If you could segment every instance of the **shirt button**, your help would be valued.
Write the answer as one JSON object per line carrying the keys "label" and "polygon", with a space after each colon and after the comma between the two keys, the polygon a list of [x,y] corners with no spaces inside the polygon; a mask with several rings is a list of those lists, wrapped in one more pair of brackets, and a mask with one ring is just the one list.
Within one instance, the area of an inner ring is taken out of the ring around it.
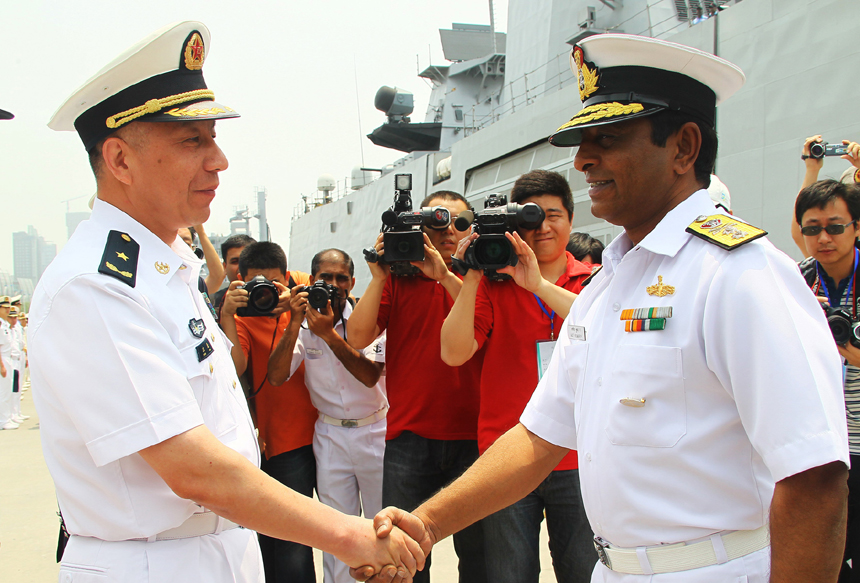
{"label": "shirt button", "polygon": [[592,458],[590,453],[587,453],[586,456],[587,461],[589,461],[590,462]]}
{"label": "shirt button", "polygon": [[209,367],[210,373],[212,373],[214,369],[213,365],[210,362]]}
{"label": "shirt button", "polygon": [[599,377],[597,380],[597,382],[598,386],[602,386],[602,377]]}
{"label": "shirt button", "polygon": [[232,386],[235,390],[237,384],[235,380],[232,382]]}
{"label": "shirt button", "polygon": [[612,307],[615,312],[619,311],[621,307],[619,303],[615,302]]}

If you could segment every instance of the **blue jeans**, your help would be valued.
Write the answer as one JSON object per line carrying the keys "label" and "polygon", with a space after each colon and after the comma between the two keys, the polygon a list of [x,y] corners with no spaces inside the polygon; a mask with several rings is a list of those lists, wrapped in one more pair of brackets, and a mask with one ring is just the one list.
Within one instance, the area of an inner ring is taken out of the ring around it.
{"label": "blue jeans", "polygon": [[[384,507],[393,506],[411,511],[462,474],[478,457],[477,441],[471,440],[436,440],[424,438],[406,430],[398,437],[387,441],[384,459],[382,503]],[[484,552],[483,520],[453,535],[454,547],[459,559],[459,582],[464,583],[484,583],[488,582]],[[430,556],[428,556],[424,570],[417,573],[414,579],[414,583],[429,583]]]}
{"label": "blue jeans", "polygon": [[539,535],[545,511],[553,566],[558,583],[588,583],[598,557],[593,545],[593,534],[586,516],[581,497],[578,470],[552,471],[536,489],[521,500],[483,520],[485,538],[488,575],[492,583],[538,583],[540,567]]}
{"label": "blue jeans", "polygon": [[[316,579],[311,548],[300,544],[273,538],[259,534],[259,541],[267,583],[315,583]],[[316,482],[316,462],[311,444],[264,460],[260,466],[264,472],[295,491],[312,498]]]}

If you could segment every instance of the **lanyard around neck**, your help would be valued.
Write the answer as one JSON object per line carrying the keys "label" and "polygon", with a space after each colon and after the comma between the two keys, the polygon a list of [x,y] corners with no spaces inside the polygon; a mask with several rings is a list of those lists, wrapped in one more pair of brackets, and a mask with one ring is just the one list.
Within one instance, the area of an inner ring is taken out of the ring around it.
{"label": "lanyard around neck", "polygon": [[537,294],[533,294],[540,308],[545,315],[549,318],[551,326],[551,331],[550,340],[554,340],[554,320],[555,314],[554,309],[552,312],[548,311],[541,301]]}
{"label": "lanyard around neck", "polygon": [[[852,298],[851,311],[852,309],[852,315],[856,317],[856,288],[855,281],[857,272],[858,260],[860,257],[860,252],[855,248],[853,269],[850,277],[848,287],[845,293],[845,297]],[[824,278],[821,273],[820,265],[816,260],[816,271],[817,269],[820,285],[824,292],[829,304],[833,307],[838,307],[838,305],[834,303],[831,297]],[[838,288],[838,283],[834,281],[837,286]]]}

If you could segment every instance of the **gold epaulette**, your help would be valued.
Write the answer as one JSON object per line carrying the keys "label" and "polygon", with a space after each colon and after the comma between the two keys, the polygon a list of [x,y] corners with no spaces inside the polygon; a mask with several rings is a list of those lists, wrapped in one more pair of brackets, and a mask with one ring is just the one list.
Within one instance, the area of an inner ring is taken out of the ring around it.
{"label": "gold epaulette", "polygon": [[686,228],[686,231],[726,250],[731,250],[751,241],[767,235],[766,231],[727,215],[721,214],[715,214],[708,216],[700,216]]}

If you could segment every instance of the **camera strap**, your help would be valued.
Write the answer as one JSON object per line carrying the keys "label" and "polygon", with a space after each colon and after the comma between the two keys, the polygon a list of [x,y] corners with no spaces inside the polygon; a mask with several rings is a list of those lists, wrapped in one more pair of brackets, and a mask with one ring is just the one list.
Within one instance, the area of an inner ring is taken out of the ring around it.
{"label": "camera strap", "polygon": [[547,310],[543,303],[537,295],[533,293],[538,305],[543,313],[548,317],[550,321],[551,329],[550,340],[554,342],[554,322],[555,314],[554,310],[551,312]]}
{"label": "camera strap", "polygon": [[[854,264],[845,295],[851,298],[851,308],[852,316],[857,319],[857,274],[858,260],[860,260],[860,252],[855,247],[854,260]],[[816,283],[824,293],[824,295],[827,299],[829,304],[834,307],[839,307],[839,303],[834,304],[826,284],[825,279],[821,273],[820,263],[816,262]],[[816,285],[813,285],[813,292],[817,294],[818,290]]]}

